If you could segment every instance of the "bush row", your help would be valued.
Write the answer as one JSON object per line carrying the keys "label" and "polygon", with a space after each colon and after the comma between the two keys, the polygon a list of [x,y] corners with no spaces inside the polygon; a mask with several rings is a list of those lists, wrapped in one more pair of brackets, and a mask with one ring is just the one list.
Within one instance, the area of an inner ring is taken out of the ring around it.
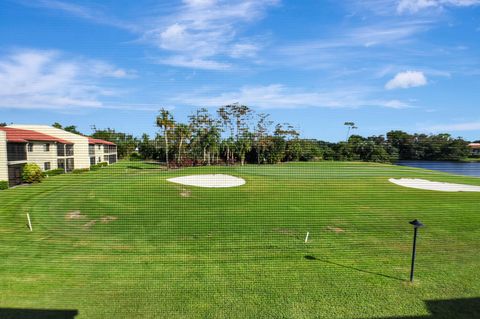
{"label": "bush row", "polygon": [[143,159],[142,155],[137,152],[135,152],[129,155],[129,160],[132,161],[141,161]]}
{"label": "bush row", "polygon": [[103,167],[109,166],[108,165],[108,163],[106,162],[100,162],[100,163],[93,165],[91,165],[90,170],[97,170]]}
{"label": "bush row", "polygon": [[[50,170],[43,172],[37,164],[33,163],[27,163],[23,169],[22,178],[23,182],[28,183],[34,183],[41,182],[45,177],[49,177],[63,174],[65,173],[64,169],[59,168]],[[90,171],[91,170],[97,170],[103,167],[108,166],[108,162],[100,162],[99,164],[93,165],[89,168],[80,169],[76,169],[71,172],[74,174],[78,174]],[[0,181],[0,190],[8,189],[9,185],[8,181]]]}
{"label": "bush row", "polygon": [[9,186],[8,181],[0,181],[0,190],[4,190],[9,188]]}
{"label": "bush row", "polygon": [[75,169],[71,172],[74,174],[80,174],[86,172],[87,172],[91,169],[85,168],[81,169]]}
{"label": "bush row", "polygon": [[50,170],[44,172],[44,175],[49,177],[52,176],[60,175],[65,173],[64,169],[60,168],[56,169]]}

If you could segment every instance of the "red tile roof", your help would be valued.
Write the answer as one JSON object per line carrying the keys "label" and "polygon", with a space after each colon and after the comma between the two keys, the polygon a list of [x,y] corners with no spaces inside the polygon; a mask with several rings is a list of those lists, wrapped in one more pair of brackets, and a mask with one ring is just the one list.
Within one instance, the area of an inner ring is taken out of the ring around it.
{"label": "red tile roof", "polygon": [[21,129],[6,127],[0,127],[0,131],[6,132],[8,142],[26,143],[30,141],[35,141],[56,142],[64,144],[74,144],[71,142],[58,138],[38,132],[30,130]]}
{"label": "red tile roof", "polygon": [[89,144],[97,144],[112,145],[116,145],[115,143],[100,139],[96,139],[94,138],[88,137],[89,141]]}
{"label": "red tile roof", "polygon": [[480,143],[470,143],[468,146],[471,148],[476,149],[480,149]]}

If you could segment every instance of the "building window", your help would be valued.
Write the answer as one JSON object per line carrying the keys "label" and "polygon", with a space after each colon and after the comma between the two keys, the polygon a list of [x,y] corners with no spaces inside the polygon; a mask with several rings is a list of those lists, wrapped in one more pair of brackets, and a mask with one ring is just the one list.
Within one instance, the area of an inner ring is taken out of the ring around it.
{"label": "building window", "polygon": [[28,152],[33,152],[33,145],[34,144],[30,143],[28,145]]}
{"label": "building window", "polygon": [[98,145],[98,150],[101,150],[101,145]]}
{"label": "building window", "polygon": [[45,162],[44,165],[44,170],[47,171],[51,169],[51,163],[49,162]]}
{"label": "building window", "polygon": [[49,152],[50,150],[50,145],[51,144],[48,143],[44,144],[43,148],[45,152]]}
{"label": "building window", "polygon": [[114,145],[107,145],[107,147],[106,145],[104,149],[106,150],[103,152],[110,153],[115,153],[116,151],[116,146]]}
{"label": "building window", "polygon": [[63,144],[57,144],[57,156],[65,156],[65,145]]}
{"label": "building window", "polygon": [[9,143],[11,142],[7,143],[7,160],[10,161],[23,161],[27,160],[27,155],[26,151],[25,144],[21,143]]}
{"label": "building window", "polygon": [[115,154],[111,155],[109,155],[109,164],[111,164],[116,163],[117,159]]}
{"label": "building window", "polygon": [[66,156],[73,156],[74,154],[74,145],[68,144],[66,146]]}
{"label": "building window", "polygon": [[66,159],[66,171],[69,172],[73,171],[74,169],[74,160],[73,158],[70,158]]}
{"label": "building window", "polygon": [[90,157],[90,165],[95,165],[96,163],[95,159],[97,158],[94,157]]}
{"label": "building window", "polygon": [[98,161],[99,163],[102,162],[101,157],[98,157]]}
{"label": "building window", "polygon": [[94,155],[95,153],[95,145],[89,145],[89,155]]}
{"label": "building window", "polygon": [[57,164],[59,169],[61,169],[65,170],[65,159],[58,159]]}

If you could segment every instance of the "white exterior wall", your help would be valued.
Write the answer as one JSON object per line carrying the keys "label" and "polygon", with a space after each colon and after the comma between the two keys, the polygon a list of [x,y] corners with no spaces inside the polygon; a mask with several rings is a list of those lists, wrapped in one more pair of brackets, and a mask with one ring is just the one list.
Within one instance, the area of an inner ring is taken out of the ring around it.
{"label": "white exterior wall", "polygon": [[[96,162],[97,164],[103,162],[105,162],[104,157],[104,145],[98,144],[95,145],[95,150]],[[102,160],[98,161],[99,157]]]}
{"label": "white exterior wall", "polygon": [[[59,129],[50,126],[42,125],[9,125],[8,127],[31,130],[69,141],[69,142],[74,143],[74,169],[90,168],[90,159],[88,145],[88,138],[83,136],[72,133]],[[56,149],[55,154],[56,156]]]}
{"label": "white exterior wall", "polygon": [[[50,162],[51,168],[49,169],[57,169],[57,145],[53,142],[31,142],[28,144],[32,144],[33,148],[32,152],[28,152],[28,146],[27,149],[27,161],[30,163],[34,163],[38,165],[44,171],[44,162]],[[50,144],[50,149],[48,152],[44,151],[44,144]]]}
{"label": "white exterior wall", "polygon": [[95,157],[95,164],[98,164],[102,162],[105,162],[104,157],[104,145],[102,144],[96,144],[92,145],[89,145],[94,147],[94,155],[90,155],[90,157]]}
{"label": "white exterior wall", "polygon": [[7,155],[7,146],[6,133],[2,131],[0,131],[0,181],[8,181],[8,174]]}
{"label": "white exterior wall", "polygon": [[[116,156],[116,161],[118,161],[118,155],[116,150],[112,152],[108,151],[107,152],[108,145],[104,145],[105,150],[104,151],[104,155],[108,156],[111,155],[115,154]],[[106,160],[104,159],[105,162],[109,162],[109,159]]]}

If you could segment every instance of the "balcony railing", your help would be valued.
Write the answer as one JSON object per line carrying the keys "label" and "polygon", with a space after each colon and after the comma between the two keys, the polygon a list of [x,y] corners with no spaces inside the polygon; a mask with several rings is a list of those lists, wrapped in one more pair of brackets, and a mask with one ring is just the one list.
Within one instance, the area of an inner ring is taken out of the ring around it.
{"label": "balcony railing", "polygon": [[115,153],[117,151],[117,147],[114,145],[105,145],[104,152],[107,153]]}
{"label": "balcony railing", "polygon": [[26,144],[20,143],[7,143],[7,160],[10,161],[23,161],[27,160]]}

